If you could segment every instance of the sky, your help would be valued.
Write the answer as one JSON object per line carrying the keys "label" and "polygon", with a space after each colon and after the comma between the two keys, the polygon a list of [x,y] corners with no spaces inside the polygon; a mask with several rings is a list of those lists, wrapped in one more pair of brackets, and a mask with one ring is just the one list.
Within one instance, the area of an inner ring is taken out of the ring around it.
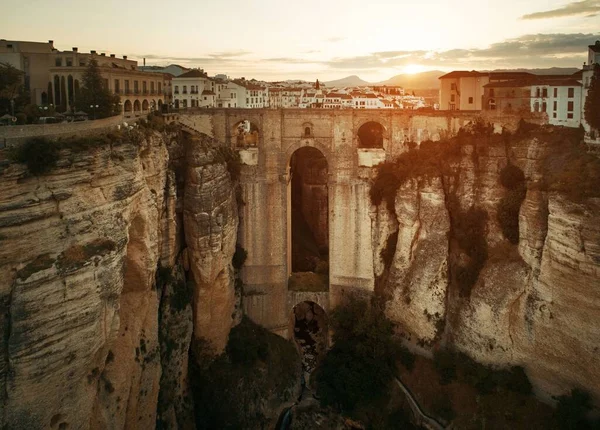
{"label": "sky", "polygon": [[97,51],[125,55],[147,64],[165,65],[175,63],[187,67],[201,67],[211,75],[222,73],[230,76],[271,80],[300,79],[325,81],[355,75],[371,82],[381,81],[398,74],[432,70],[568,67],[580,67],[587,58],[587,46],[600,38],[600,0],[565,1],[561,0],[452,0],[369,1],[347,0],[305,0],[294,2],[287,0],[171,0],[102,0],[19,0],[2,9],[0,16],[0,38],[11,40],[54,41],[55,48],[66,51],[77,45],[81,52]]}

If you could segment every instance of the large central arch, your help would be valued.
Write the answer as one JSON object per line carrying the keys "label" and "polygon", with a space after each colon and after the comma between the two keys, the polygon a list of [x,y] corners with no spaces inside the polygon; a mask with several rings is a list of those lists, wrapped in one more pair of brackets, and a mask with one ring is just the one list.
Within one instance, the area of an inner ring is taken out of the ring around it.
{"label": "large central arch", "polygon": [[300,148],[293,152],[289,160],[288,203],[288,289],[296,291],[328,291],[329,285],[329,219],[328,186],[328,165],[327,160],[321,151],[314,147],[307,146]]}

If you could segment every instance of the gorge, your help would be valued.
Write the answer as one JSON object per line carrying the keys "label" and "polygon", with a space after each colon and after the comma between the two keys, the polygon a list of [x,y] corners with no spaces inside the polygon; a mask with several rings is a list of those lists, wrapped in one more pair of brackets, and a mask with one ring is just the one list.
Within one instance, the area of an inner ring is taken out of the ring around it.
{"label": "gorge", "polygon": [[[199,409],[193,394],[194,365],[204,365],[223,352],[236,356],[228,344],[229,337],[259,336],[267,351],[256,354],[266,361],[294,349],[278,337],[258,335],[254,323],[290,340],[300,320],[312,321],[314,308],[321,321],[349,295],[374,296],[383,299],[385,312],[412,351],[426,356],[441,348],[453,348],[481,363],[496,366],[523,366],[539,398],[548,401],[577,387],[589,391],[598,406],[600,381],[600,204],[598,159],[581,149],[576,134],[556,127],[519,125],[519,118],[476,119],[476,115],[414,115],[365,111],[332,112],[218,109],[179,115],[176,125],[163,126],[159,119],[73,138],[63,134],[55,144],[54,158],[43,159],[52,168],[37,174],[8,149],[0,151],[0,304],[2,308],[0,355],[0,426],[8,428],[155,428],[195,428]],[[300,360],[289,358],[283,382],[262,391],[252,406],[270,422],[276,421],[280,404],[292,398],[299,386]],[[293,205],[314,238],[299,248],[313,250],[294,269]],[[290,288],[289,277],[300,272],[319,280],[311,287]],[[361,126],[373,123],[371,144],[361,137]],[[241,121],[250,125],[240,132]]]}

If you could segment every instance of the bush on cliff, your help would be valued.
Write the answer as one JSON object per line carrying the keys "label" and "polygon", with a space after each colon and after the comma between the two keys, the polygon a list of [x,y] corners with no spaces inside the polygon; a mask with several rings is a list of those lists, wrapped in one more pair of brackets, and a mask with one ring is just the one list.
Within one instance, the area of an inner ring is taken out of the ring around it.
{"label": "bush on cliff", "polygon": [[437,177],[448,170],[450,162],[460,154],[460,144],[458,138],[436,142],[430,141],[424,141],[417,147],[413,147],[399,156],[395,161],[383,163],[377,166],[377,175],[370,189],[371,202],[375,205],[379,205],[382,201],[386,202],[388,209],[393,212],[396,194],[398,190],[407,179],[420,177],[425,178]]}
{"label": "bush on cliff", "polygon": [[600,428],[600,426],[594,426],[588,421],[587,416],[592,407],[592,399],[590,393],[584,390],[574,388],[569,394],[559,396],[554,416],[560,430],[585,430],[595,428]]}
{"label": "bush on cliff", "polygon": [[395,376],[396,361],[401,359],[407,368],[411,368],[415,358],[408,352],[394,336],[393,323],[385,317],[382,309],[364,300],[351,298],[344,304],[337,307],[331,315],[330,323],[334,333],[333,337],[334,343],[316,371],[317,392],[324,406],[333,406],[346,413],[357,415],[360,410],[368,410],[387,397]]}
{"label": "bush on cliff", "polygon": [[59,145],[54,141],[41,137],[37,137],[29,140],[20,146],[12,150],[9,155],[12,161],[26,164],[29,172],[34,175],[39,176],[47,173],[55,167],[59,156]]}
{"label": "bush on cliff", "polygon": [[509,240],[512,244],[518,244],[519,240],[519,213],[521,205],[526,195],[526,190],[525,179],[523,171],[509,162],[500,172],[500,182],[505,189],[505,194],[498,203],[497,212],[497,219],[501,228],[504,237]]}
{"label": "bush on cliff", "polygon": [[231,330],[225,353],[215,358],[205,349],[197,351],[190,361],[192,388],[195,402],[196,425],[197,429],[264,429],[269,422],[268,414],[271,401],[278,405],[291,399],[293,388],[299,382],[301,365],[300,359],[294,346],[289,342],[244,318],[240,324]]}

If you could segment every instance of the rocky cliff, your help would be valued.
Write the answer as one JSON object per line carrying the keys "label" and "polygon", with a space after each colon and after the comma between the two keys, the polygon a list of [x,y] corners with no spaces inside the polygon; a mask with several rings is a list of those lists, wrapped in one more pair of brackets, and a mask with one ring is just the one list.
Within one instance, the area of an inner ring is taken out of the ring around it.
{"label": "rocky cliff", "polygon": [[[375,270],[380,290],[387,293],[387,315],[400,324],[406,337],[427,350],[445,345],[461,350],[480,362],[496,365],[524,365],[539,395],[546,398],[567,392],[574,387],[586,388],[600,399],[599,342],[600,296],[600,199],[586,180],[596,175],[597,162],[584,155],[566,154],[560,146],[569,147],[569,136],[556,129],[510,136],[463,136],[453,149],[440,149],[422,144],[420,156],[402,161],[391,167],[409,170],[397,183],[399,188],[386,201],[375,193],[376,208],[372,214]],[[507,171],[513,173],[516,182],[508,188],[502,184]],[[552,177],[560,170],[573,176]],[[428,169],[427,163],[435,163],[436,170]],[[553,157],[561,162],[552,164]]]}
{"label": "rocky cliff", "polygon": [[157,421],[157,403],[160,398],[159,419],[166,428],[193,427],[193,410],[187,384],[187,362],[192,339],[207,338],[216,352],[224,348],[230,327],[237,321],[231,259],[234,253],[238,220],[234,189],[223,155],[210,142],[184,141],[179,133],[158,133],[147,128],[102,137],[59,142],[55,169],[42,176],[32,176],[24,164],[4,164],[0,176],[0,304],[2,308],[0,355],[0,428],[153,428]]}

